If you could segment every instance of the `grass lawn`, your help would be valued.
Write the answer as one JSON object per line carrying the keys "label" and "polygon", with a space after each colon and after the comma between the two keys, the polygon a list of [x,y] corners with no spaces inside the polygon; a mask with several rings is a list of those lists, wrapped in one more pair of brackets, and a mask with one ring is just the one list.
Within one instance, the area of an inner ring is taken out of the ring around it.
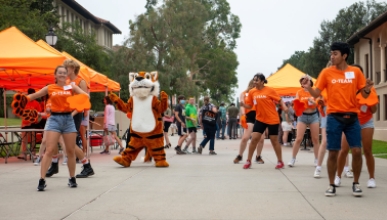
{"label": "grass lawn", "polygon": [[[20,126],[21,124],[21,119],[19,118],[7,118],[7,126]],[[4,126],[4,118],[0,118],[0,126]]]}
{"label": "grass lawn", "polygon": [[[373,140],[372,151],[373,153],[376,157],[381,158],[387,159],[387,142],[377,140]],[[380,154],[380,156],[377,155]]]}

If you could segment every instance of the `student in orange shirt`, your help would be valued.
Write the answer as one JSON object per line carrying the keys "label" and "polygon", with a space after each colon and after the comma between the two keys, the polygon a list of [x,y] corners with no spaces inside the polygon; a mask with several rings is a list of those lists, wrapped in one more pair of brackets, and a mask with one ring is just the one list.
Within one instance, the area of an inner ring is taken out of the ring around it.
{"label": "student in orange shirt", "polygon": [[[248,140],[250,139],[253,128],[255,122],[256,112],[254,107],[251,109],[245,109],[242,105],[240,108],[240,112],[244,114],[245,115],[248,128],[243,130],[245,131],[244,132],[240,144],[239,153],[235,159],[234,158],[234,163],[239,163],[242,159],[243,154],[246,148]],[[257,151],[256,162],[259,164],[264,164],[264,160],[262,159],[260,155],[263,147],[264,140],[264,136],[263,134],[257,146]],[[251,80],[246,90],[242,92],[240,96],[240,100],[245,100],[245,103],[248,97],[249,91],[255,87],[254,82],[255,81]]]}
{"label": "student in orange shirt", "polygon": [[[358,115],[360,125],[361,129],[361,138],[364,155],[366,159],[366,163],[369,174],[369,179],[367,183],[368,188],[376,188],[375,175],[375,162],[374,157],[372,153],[372,144],[374,129],[373,115],[377,110],[377,105],[372,105],[372,106],[357,104],[360,111]],[[344,135],[343,135],[341,144],[342,148],[339,154],[338,159],[337,171],[337,175],[335,179],[335,185],[339,186],[341,183],[341,175],[344,169],[344,165],[349,151],[349,145]],[[371,92],[376,93],[375,87],[371,87]],[[357,65],[352,65],[359,68],[363,72],[362,66]]]}
{"label": "student in orange shirt", "polygon": [[331,57],[332,66],[322,70],[317,80],[317,84],[315,89],[312,88],[309,80],[305,79],[302,83],[303,87],[305,88],[316,98],[320,95],[322,90],[326,89],[329,100],[327,104],[327,148],[329,152],[327,164],[328,168],[329,182],[330,186],[325,193],[326,196],[336,196],[336,190],[334,182],[337,165],[338,154],[341,149],[341,141],[342,131],[346,134],[347,139],[352,151],[352,166],[354,173],[354,180],[352,190],[354,196],[361,196],[362,192],[359,181],[362,164],[361,145],[361,129],[357,115],[359,111],[357,106],[356,95],[359,90],[364,98],[368,98],[373,82],[365,78],[359,68],[355,67],[349,66],[346,61],[350,53],[350,49],[348,44],[340,42],[336,42],[331,45]]}
{"label": "student in orange shirt", "polygon": [[[293,146],[292,157],[288,164],[289,167],[294,167],[295,161],[296,161],[296,157],[299,151],[301,142],[302,142],[307,126],[309,126],[312,141],[313,145],[314,155],[315,157],[314,162],[316,167],[317,163],[319,144],[319,119],[317,111],[317,106],[314,99],[310,93],[304,88],[303,88],[296,92],[296,99],[300,100],[303,104],[304,102],[307,107],[303,112],[297,119],[297,131],[296,138],[295,142]],[[304,79],[309,81],[313,87],[313,80],[307,75],[305,75],[300,78],[300,84]]]}
{"label": "student in orange shirt", "polygon": [[46,144],[46,152],[41,163],[41,177],[37,189],[43,192],[46,186],[45,176],[46,178],[46,173],[50,165],[52,156],[57,149],[57,145],[60,135],[63,135],[68,158],[68,167],[70,176],[68,185],[72,188],[77,186],[75,175],[75,142],[77,131],[75,127],[74,121],[71,116],[77,112],[70,108],[67,98],[73,95],[73,93],[82,94],[86,94],[82,89],[75,85],[66,84],[66,80],[68,75],[66,68],[62,66],[58,66],[55,70],[55,75],[56,83],[47,86],[43,88],[38,92],[27,96],[27,99],[34,100],[48,94],[51,102],[51,115],[48,119],[45,126]]}
{"label": "student in orange shirt", "polygon": [[275,102],[280,103],[284,111],[287,112],[287,108],[282,100],[275,90],[271,88],[264,85],[267,81],[262,73],[259,73],[254,76],[253,80],[255,84],[255,88],[251,89],[248,94],[246,101],[242,100],[241,101],[240,105],[248,109],[255,108],[256,114],[251,141],[250,141],[248,157],[247,161],[243,168],[247,169],[251,167],[251,160],[255,149],[264,132],[268,127],[268,133],[275,152],[278,160],[278,162],[275,168],[280,169],[284,167],[284,162],[283,164],[282,157],[281,146],[278,140],[278,132],[280,120],[278,114],[276,110],[276,106]]}

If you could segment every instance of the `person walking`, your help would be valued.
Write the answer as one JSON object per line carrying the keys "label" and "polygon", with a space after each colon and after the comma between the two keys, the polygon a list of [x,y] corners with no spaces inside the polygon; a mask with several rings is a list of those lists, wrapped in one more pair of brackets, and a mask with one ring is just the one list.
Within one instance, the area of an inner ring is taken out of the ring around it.
{"label": "person walking", "polygon": [[183,151],[182,151],[181,147],[185,139],[188,137],[186,128],[185,115],[185,96],[181,95],[177,97],[178,105],[177,103],[174,110],[177,129],[177,131],[179,138],[177,146],[175,148],[177,154],[180,155],[187,154]]}
{"label": "person walking", "polygon": [[330,49],[331,53],[330,58],[333,65],[322,70],[317,80],[316,88],[312,88],[310,80],[306,79],[302,80],[302,86],[309,91],[312,96],[316,98],[320,95],[322,90],[326,89],[329,101],[327,103],[327,149],[329,150],[327,166],[328,166],[329,186],[325,193],[326,196],[336,196],[336,188],[334,181],[337,168],[337,161],[341,145],[342,132],[344,132],[352,152],[352,167],[354,175],[354,179],[352,187],[352,192],[354,196],[362,196],[362,191],[359,183],[359,179],[362,166],[361,143],[361,129],[357,115],[359,111],[357,106],[356,95],[358,91],[366,99],[369,95],[374,82],[365,78],[360,69],[347,64],[347,60],[350,53],[350,46],[346,43],[336,42],[331,45]]}
{"label": "person walking", "polygon": [[215,151],[214,150],[215,143],[216,123],[217,111],[216,106],[211,103],[210,104],[210,99],[208,96],[204,97],[204,105],[201,107],[199,115],[199,121],[201,128],[205,131],[206,135],[206,136],[199,146],[198,151],[199,154],[202,154],[202,150],[206,145],[209,141],[210,142],[209,147],[210,152],[208,153],[211,155],[217,155]]}
{"label": "person walking", "polygon": [[229,139],[236,139],[237,135],[236,130],[237,132],[237,117],[239,113],[239,109],[236,107],[234,103],[231,103],[229,108],[227,109],[228,115],[228,129]]}
{"label": "person walking", "polygon": [[191,97],[191,99],[190,97],[188,103],[185,107],[185,111],[187,127],[189,134],[190,137],[186,144],[186,146],[183,151],[186,153],[189,153],[188,148],[191,143],[193,148],[192,153],[197,153],[196,148],[196,140],[197,136],[196,135],[197,131],[198,119],[197,110],[195,106],[195,98]]}
{"label": "person walking", "polygon": [[[163,130],[165,142],[165,144],[164,148],[170,148],[171,146],[171,145],[168,134],[169,129],[174,120],[174,117],[172,116],[172,112],[170,108],[168,107],[166,111],[164,113],[163,118],[164,126]],[[173,135],[173,130],[172,133]]]}
{"label": "person walking", "polygon": [[268,134],[277,157],[277,161],[276,169],[280,169],[284,167],[284,164],[282,158],[282,153],[281,146],[278,140],[278,133],[279,125],[280,121],[276,109],[276,104],[274,103],[279,103],[284,111],[287,112],[287,108],[281,98],[274,89],[264,85],[267,81],[262,73],[257,73],[253,78],[255,84],[255,88],[251,89],[248,94],[246,101],[242,99],[240,105],[247,109],[251,109],[254,107],[256,111],[256,115],[252,134],[252,138],[249,145],[248,159],[243,167],[245,169],[251,168],[251,160],[256,147],[259,141],[267,128],[268,128]]}

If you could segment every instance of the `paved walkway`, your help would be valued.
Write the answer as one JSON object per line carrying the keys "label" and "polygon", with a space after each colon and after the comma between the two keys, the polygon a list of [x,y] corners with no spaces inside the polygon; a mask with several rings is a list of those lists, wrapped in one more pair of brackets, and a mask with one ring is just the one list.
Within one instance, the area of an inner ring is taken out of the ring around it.
{"label": "paved walkway", "polygon": [[[351,219],[386,219],[385,203],[387,196],[387,160],[376,159],[376,172],[377,188],[369,189],[365,188],[368,176],[365,166],[363,166],[361,181],[364,196],[360,198],[353,197],[351,189],[352,179],[343,179],[341,187],[337,189],[337,196],[332,198],[325,197],[324,192],[328,185],[326,169],[324,167],[321,179],[314,179],[313,153],[308,151],[300,151],[294,168],[275,170],[276,158],[270,143],[266,139],[263,153],[264,165],[253,164],[252,169],[242,170],[243,164],[232,164],[237,153],[240,140],[221,140],[216,142],[217,156],[208,156],[208,145],[201,155],[176,155],[173,149],[167,149],[167,160],[170,164],[170,168],[155,168],[153,164],[144,164],[139,157],[130,168],[122,168],[111,160],[118,152],[114,150],[111,155],[100,155],[97,147],[91,157],[96,175],[85,179],[77,179],[79,186],[75,190],[67,187],[68,170],[66,166],[60,166],[60,173],[47,179],[47,187],[45,192],[36,192],[40,167],[33,166],[31,162],[20,161],[12,157],[8,164],[4,164],[4,159],[0,159],[0,219],[12,220],[17,219],[49,219],[67,219],[71,220],[86,219],[125,219],[129,220],[172,219],[227,219],[231,220],[244,219]],[[287,163],[291,155],[291,148],[283,147],[284,161]],[[177,136],[171,137],[172,143],[177,143]],[[81,169],[81,165],[77,164],[77,174]]]}

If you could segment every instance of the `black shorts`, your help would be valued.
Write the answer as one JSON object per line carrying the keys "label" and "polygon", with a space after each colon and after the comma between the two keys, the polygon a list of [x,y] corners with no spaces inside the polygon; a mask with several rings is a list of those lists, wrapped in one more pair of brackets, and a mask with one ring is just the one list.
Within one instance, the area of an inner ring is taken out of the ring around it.
{"label": "black shorts", "polygon": [[177,132],[179,136],[181,136],[185,135],[186,131],[187,132],[186,128],[182,128],[181,124],[179,124],[181,123],[177,124]]}
{"label": "black shorts", "polygon": [[74,118],[75,129],[76,127],[77,132],[79,132],[79,128],[80,128],[83,117],[83,113],[79,113],[75,115],[74,114],[73,120]]}
{"label": "black shorts", "polygon": [[262,134],[265,132],[266,128],[268,128],[269,136],[272,135],[278,135],[279,124],[270,125],[256,120],[254,124],[253,131],[254,132],[258,132]]}
{"label": "black shorts", "polygon": [[189,133],[193,132],[197,133],[197,128],[195,127],[189,127],[188,130]]}
{"label": "black shorts", "polygon": [[246,114],[246,121],[247,123],[251,123],[254,124],[256,119],[255,120],[256,114],[256,112],[254,111],[250,111],[250,112]]}
{"label": "black shorts", "polygon": [[164,121],[164,126],[163,130],[164,132],[168,132],[169,130],[170,124],[171,126],[171,122]]}

